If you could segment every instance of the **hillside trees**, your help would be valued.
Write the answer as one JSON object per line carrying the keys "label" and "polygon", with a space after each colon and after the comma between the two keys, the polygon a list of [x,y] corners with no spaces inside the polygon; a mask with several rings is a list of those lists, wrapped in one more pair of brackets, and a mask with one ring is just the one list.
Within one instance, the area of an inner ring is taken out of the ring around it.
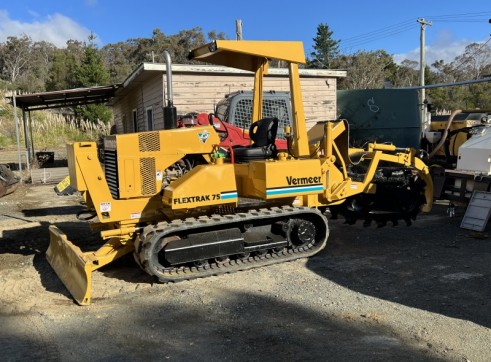
{"label": "hillside trees", "polygon": [[365,51],[360,51],[352,55],[342,56],[337,60],[340,67],[347,70],[348,76],[340,81],[340,88],[345,89],[358,89],[379,88],[383,88],[385,81],[391,77],[391,73],[395,65],[391,56],[383,50],[369,52]]}
{"label": "hillside trees", "polygon": [[[463,54],[457,57],[451,63],[446,63],[441,59],[433,63],[428,84],[435,84],[448,83],[468,80],[479,79],[491,76],[491,47],[485,43],[483,44],[472,43],[467,46]],[[441,109],[472,109],[476,108],[485,109],[491,109],[491,82],[472,84],[455,87],[446,87],[430,89],[428,93],[431,99],[434,108]]]}
{"label": "hillside trees", "polygon": [[392,75],[391,79],[393,87],[398,87],[417,86],[419,83],[419,62],[412,60],[404,59],[400,64],[395,66],[395,70]]}
{"label": "hillside trees", "polygon": [[456,67],[457,71],[460,67],[462,70],[462,74],[470,79],[478,79],[485,74],[490,74],[491,68],[491,48],[485,44],[471,43],[465,49],[464,53],[456,58],[455,59],[454,63],[457,63]]}
{"label": "hillside trees", "polygon": [[22,76],[23,88],[29,92],[37,92],[46,90],[46,81],[49,76],[49,72],[53,59],[56,48],[53,44],[45,41],[42,41],[33,43],[30,54],[30,59],[27,70]]}
{"label": "hillside trees", "polygon": [[128,42],[117,42],[117,43],[105,45],[100,51],[110,78],[110,83],[114,84],[123,82],[126,77],[133,71],[137,64],[129,55],[134,52],[133,46]]}
{"label": "hillside trees", "polygon": [[89,43],[84,45],[83,54],[80,65],[75,68],[75,78],[78,86],[85,87],[107,85],[109,81],[109,75],[104,65],[102,57],[94,43],[95,38],[92,34],[89,38]]}
{"label": "hillside trees", "polygon": [[28,67],[31,56],[32,39],[26,35],[19,37],[15,37],[11,36],[7,38],[7,41],[2,45],[1,52],[2,75],[4,78],[12,83],[16,83],[24,70]]}
{"label": "hillside trees", "polygon": [[[393,56],[383,50],[369,51],[359,51],[353,54],[344,54],[338,51],[343,42],[332,38],[333,33],[327,24],[319,24],[313,46],[314,50],[307,59],[307,67],[312,68],[335,68],[347,70],[347,77],[339,80],[338,89],[354,89],[381,88],[389,84],[393,87],[410,87],[419,85],[419,62],[406,59],[399,64],[394,63]],[[439,60],[425,68],[425,74],[426,84],[442,84],[468,80],[479,79],[485,76],[491,77],[491,47],[486,43],[474,43],[467,46],[464,52],[449,63]],[[432,108],[438,111],[447,111],[458,108],[465,109],[479,108],[484,109],[491,109],[491,82],[458,86],[432,88],[427,90],[427,96],[432,104]]]}
{"label": "hillside trees", "polygon": [[[30,92],[66,89],[75,87],[77,83],[76,74],[76,69],[80,66],[85,55],[85,42],[76,40],[68,40],[65,47],[58,48],[48,42],[34,42],[28,35],[8,37],[5,42],[0,42],[0,80],[9,88]],[[168,50],[171,54],[174,63],[189,63],[187,56],[188,51],[197,46],[204,44],[207,40],[226,39],[224,32],[210,31],[206,36],[201,27],[194,27],[172,35],[167,35],[157,28],[153,30],[151,36],[147,38],[133,38],[111,44],[107,44],[99,49],[92,44],[98,54],[102,57],[105,69],[109,74],[109,83],[121,83],[141,62],[163,62],[163,51]]]}
{"label": "hillside trees", "polygon": [[[69,40],[64,47],[59,48],[48,42],[35,42],[27,35],[8,37],[4,42],[0,42],[0,85],[4,88],[29,92],[50,91],[97,85],[105,85],[123,82],[134,69],[143,62],[163,62],[163,51],[169,50],[173,63],[186,64],[188,51],[211,40],[227,38],[224,33],[212,31],[205,35],[201,27],[181,30],[176,34],[167,35],[156,27],[149,37],[134,38],[105,45],[101,48],[96,47],[94,39],[85,41]],[[345,69],[348,77],[339,80],[339,89],[381,88],[389,84],[393,87],[417,86],[419,82],[419,62],[405,59],[396,65],[394,57],[383,50],[368,51],[363,50],[350,54],[339,51],[343,41],[334,39],[334,33],[328,24],[322,23],[317,26],[317,30],[312,51],[308,53],[306,67],[313,68]],[[491,49],[488,43],[474,43],[467,46],[463,53],[451,61],[437,60],[425,70],[426,84],[452,83],[458,81],[476,79],[491,75]],[[434,108],[442,110],[477,107],[491,109],[491,82],[463,86],[428,89],[427,94]],[[271,67],[282,67],[281,62],[272,62]]]}
{"label": "hillside trees", "polygon": [[38,42],[33,42],[31,38],[25,34],[19,37],[11,36],[7,38],[6,42],[0,45],[0,76],[11,88],[15,88],[29,92],[41,91],[45,89],[45,84],[55,48],[52,44],[44,41]]}
{"label": "hillside trees", "polygon": [[53,57],[46,82],[46,90],[51,91],[65,89],[69,89],[77,87],[76,70],[80,65],[83,54],[83,49],[84,45],[83,42],[72,40],[66,42],[66,48],[57,48],[54,52]]}
{"label": "hillside trees", "polygon": [[[108,85],[110,77],[106,69],[101,55],[94,42],[95,38],[92,34],[89,38],[89,43],[84,45],[83,54],[80,64],[75,69],[75,78],[77,87],[88,87]],[[100,120],[107,123],[112,118],[112,114],[110,110],[107,106],[100,104],[89,104],[87,105],[76,107],[76,115],[80,118],[92,121],[96,121]]]}

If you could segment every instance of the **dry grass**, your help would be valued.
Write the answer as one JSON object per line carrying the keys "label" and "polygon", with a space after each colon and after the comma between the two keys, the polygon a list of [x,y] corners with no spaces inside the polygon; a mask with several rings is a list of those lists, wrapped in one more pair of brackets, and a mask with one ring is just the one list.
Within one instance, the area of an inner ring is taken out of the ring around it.
{"label": "dry grass", "polygon": [[61,115],[44,112],[43,111],[33,115],[32,129],[34,142],[38,148],[55,148],[63,145],[67,142],[74,141],[97,141],[101,136],[109,134],[110,129],[110,125],[100,121],[96,122],[84,121],[79,121],[72,118],[67,118]]}
{"label": "dry grass", "polygon": [[[36,111],[31,113],[32,135],[33,141],[36,149],[46,149],[63,148],[67,142],[78,141],[97,141],[101,136],[109,134],[110,128],[110,124],[102,122],[79,121],[72,117],[46,111]],[[6,149],[15,147],[16,143],[17,133],[14,118],[13,106],[6,103],[4,92],[0,91],[0,148]],[[22,112],[18,110],[19,123],[18,127],[21,144],[24,145],[24,132],[22,118]]]}

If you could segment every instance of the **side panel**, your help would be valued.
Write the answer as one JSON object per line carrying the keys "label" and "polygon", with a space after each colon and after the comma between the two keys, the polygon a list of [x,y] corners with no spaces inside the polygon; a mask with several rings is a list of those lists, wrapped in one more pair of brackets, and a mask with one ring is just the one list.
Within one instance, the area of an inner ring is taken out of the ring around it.
{"label": "side panel", "polygon": [[234,173],[234,169],[232,164],[222,164],[220,165],[203,165],[196,167],[164,189],[163,201],[164,205],[169,206],[173,209],[190,209],[198,207],[206,207],[211,205],[215,205],[231,203],[237,203],[237,191]]}
{"label": "side panel", "polygon": [[66,145],[67,151],[67,157],[68,167],[70,182],[70,186],[76,190],[82,192],[87,191],[87,186],[84,179],[80,168],[77,163],[76,159],[76,155],[79,150],[83,150],[88,148],[92,151],[96,150],[95,151],[95,156],[97,156],[97,146],[95,142],[83,142],[79,143],[69,143]]}
{"label": "side panel", "polygon": [[257,197],[268,200],[273,199],[296,197],[297,196],[322,193],[324,190],[324,181],[321,172],[321,165],[318,159],[310,160],[263,161],[252,162],[247,165],[237,165],[237,175],[240,180],[238,183],[240,185],[239,194],[242,196]]}
{"label": "side panel", "polygon": [[79,142],[68,146],[68,154],[71,186],[82,192],[86,201],[90,200],[93,205],[99,219],[101,223],[121,222],[128,221],[132,223],[137,223],[144,220],[159,220],[161,217],[158,211],[162,206],[159,194],[127,200],[118,200],[114,199],[110,191],[105,175],[98,158],[97,149],[95,142]]}
{"label": "side panel", "polygon": [[[161,190],[163,177],[166,169],[185,156],[192,154],[202,154],[207,155],[212,153],[215,145],[219,144],[219,139],[212,126],[202,126],[204,127],[182,128],[162,131],[144,132],[110,136],[106,137],[105,142],[106,150],[116,152],[113,159],[116,164],[113,172],[117,172],[117,184],[118,190],[112,194],[117,194],[119,199],[125,199],[157,194]],[[110,178],[108,172],[110,165],[106,164],[106,177]]]}

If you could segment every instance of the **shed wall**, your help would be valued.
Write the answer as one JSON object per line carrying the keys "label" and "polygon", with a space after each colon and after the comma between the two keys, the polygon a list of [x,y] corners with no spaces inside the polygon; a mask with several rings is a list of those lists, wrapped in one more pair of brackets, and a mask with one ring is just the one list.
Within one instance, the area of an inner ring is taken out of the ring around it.
{"label": "shed wall", "polygon": [[[173,95],[173,103],[177,110],[178,114],[185,114],[191,112],[199,112],[212,113],[217,102],[228,94],[240,90],[253,90],[253,75],[233,74],[174,73],[172,81]],[[156,72],[150,78],[139,84],[123,98],[114,103],[113,110],[118,133],[136,131],[131,128],[132,118],[132,110],[136,108],[138,117],[138,131],[146,130],[145,125],[145,111],[146,107],[152,107],[154,113],[155,129],[163,129],[163,118],[164,92],[167,88],[164,73]],[[306,120],[308,129],[318,121],[336,118],[336,97],[337,79],[333,77],[301,77],[301,82]],[[285,76],[266,76],[264,82],[264,90],[289,91],[289,79]]]}

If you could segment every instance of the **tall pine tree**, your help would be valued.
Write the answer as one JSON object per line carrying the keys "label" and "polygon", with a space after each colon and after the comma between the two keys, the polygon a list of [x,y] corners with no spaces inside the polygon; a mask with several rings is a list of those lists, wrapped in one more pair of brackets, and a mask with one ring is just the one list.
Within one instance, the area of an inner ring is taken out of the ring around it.
{"label": "tall pine tree", "polygon": [[339,54],[339,45],[340,41],[332,38],[333,31],[331,31],[326,23],[322,23],[317,26],[317,33],[315,38],[313,38],[314,43],[313,47],[314,51],[310,55],[311,59],[308,59],[307,64],[307,68],[331,68],[335,67],[335,61]]}
{"label": "tall pine tree", "polygon": [[[85,44],[83,57],[81,63],[77,68],[75,73],[77,82],[79,87],[90,87],[108,85],[110,77],[104,65],[103,59],[94,42],[95,37],[92,33],[89,37],[89,43]],[[89,120],[94,122],[98,120],[105,122],[111,121],[112,113],[107,106],[100,104],[88,104],[90,105],[81,106],[76,109],[77,118],[78,117]]]}

